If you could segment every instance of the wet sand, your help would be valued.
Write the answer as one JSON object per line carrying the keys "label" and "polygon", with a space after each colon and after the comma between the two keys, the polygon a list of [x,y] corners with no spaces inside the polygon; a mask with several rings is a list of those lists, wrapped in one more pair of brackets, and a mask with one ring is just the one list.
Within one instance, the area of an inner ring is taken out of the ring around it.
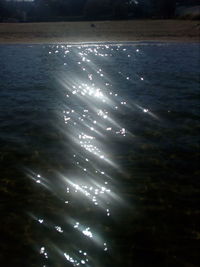
{"label": "wet sand", "polygon": [[93,21],[81,22],[58,22],[36,23],[0,23],[0,43],[4,44],[23,43],[69,43],[92,42],[140,41],[152,41],[199,42],[200,40],[200,25],[199,21],[173,20],[131,20],[127,21],[99,21],[91,22]]}

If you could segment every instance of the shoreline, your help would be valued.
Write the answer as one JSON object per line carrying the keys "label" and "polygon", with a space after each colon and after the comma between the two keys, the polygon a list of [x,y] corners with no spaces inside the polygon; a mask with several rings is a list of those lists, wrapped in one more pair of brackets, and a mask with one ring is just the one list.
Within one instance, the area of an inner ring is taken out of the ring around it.
{"label": "shoreline", "polygon": [[92,43],[96,43],[139,42],[196,42],[200,42],[200,25],[199,21],[179,20],[129,20],[127,21],[102,21],[64,22],[21,23],[0,23],[0,44],[69,44]]}
{"label": "shoreline", "polygon": [[168,39],[154,39],[156,40],[149,39],[145,39],[130,41],[125,40],[123,41],[117,41],[119,40],[113,41],[101,41],[77,42],[63,41],[57,40],[59,41],[51,40],[44,40],[40,39],[32,41],[26,40],[28,39],[25,39],[18,41],[13,40],[12,43],[10,40],[9,42],[5,41],[0,41],[0,46],[5,45],[69,45],[73,46],[80,45],[86,46],[93,45],[105,45],[103,44],[114,45],[118,44],[121,45],[125,44],[128,45],[140,44],[151,43],[158,43],[162,44],[167,43],[171,44],[180,43],[192,43],[196,44],[200,42],[199,40],[193,39],[172,39],[174,40]]}

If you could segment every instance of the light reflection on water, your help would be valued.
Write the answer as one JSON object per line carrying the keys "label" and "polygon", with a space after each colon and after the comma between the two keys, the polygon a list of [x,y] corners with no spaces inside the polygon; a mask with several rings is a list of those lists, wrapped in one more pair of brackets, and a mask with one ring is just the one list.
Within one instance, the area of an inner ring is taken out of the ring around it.
{"label": "light reflection on water", "polygon": [[[68,66],[68,56],[76,66],[76,73],[69,75],[67,71],[62,73],[58,73],[56,78],[64,89],[65,93],[65,107],[63,111],[63,122],[66,126],[64,129],[66,135],[70,141],[70,145],[73,168],[69,175],[67,168],[65,173],[57,173],[54,182],[50,181],[39,174],[28,174],[38,185],[43,186],[52,192],[56,193],[57,197],[69,206],[72,198],[76,209],[82,208],[80,202],[86,202],[86,210],[100,210],[101,216],[105,216],[109,218],[113,218],[112,207],[113,203],[123,203],[123,200],[116,194],[115,190],[111,190],[110,185],[115,178],[109,175],[110,169],[121,169],[112,159],[112,150],[109,146],[109,141],[113,138],[126,138],[127,134],[131,135],[122,123],[117,121],[115,114],[116,112],[123,113],[125,108],[131,110],[131,106],[128,101],[118,94],[113,86],[112,81],[102,66],[98,66],[95,62],[94,57],[101,57],[105,60],[115,56],[114,54],[121,49],[127,58],[132,56],[120,45],[114,46],[106,45],[86,46],[88,45],[70,46],[59,45],[50,47],[49,56],[57,54],[64,59],[64,66]],[[89,223],[90,221],[88,217],[88,226],[83,222],[81,216],[72,217],[67,213],[61,215],[63,224],[67,224],[72,228],[77,231],[75,238],[93,239],[93,244],[106,253],[110,251],[109,240],[105,240],[100,233],[93,231],[93,227]],[[80,246],[73,250],[73,233],[72,235],[71,244],[68,244],[69,250],[64,250],[57,244],[51,244],[59,255],[74,266],[85,265],[87,266],[94,266],[95,261],[90,265],[90,260],[93,256],[90,250],[86,251]],[[42,226],[58,232],[62,236],[64,242],[70,228],[65,231],[65,227],[58,224],[56,225],[47,218],[40,218],[36,214],[31,215]],[[45,259],[48,263],[49,256],[48,249],[41,244],[39,252]],[[132,80],[128,75],[119,73],[123,75],[125,80]],[[135,53],[139,53],[139,49],[136,49]],[[148,113],[148,108],[143,110]],[[141,76],[141,81],[145,80]]]}
{"label": "light reflection on water", "polygon": [[[123,121],[123,113],[132,118],[135,110],[144,117],[162,124],[162,118],[151,111],[151,107],[139,104],[133,99],[127,97],[118,87],[127,84],[130,91],[137,85],[148,87],[148,81],[144,75],[127,67],[123,69],[112,68],[112,64],[117,64],[118,52],[126,59],[124,64],[132,63],[142,55],[142,50],[133,46],[128,49],[121,45],[81,45],[73,46],[58,45],[49,47],[48,56],[57,58],[62,65],[63,69],[54,73],[63,95],[62,126],[60,130],[64,135],[68,143],[62,149],[66,152],[66,156],[71,165],[64,170],[55,170],[54,178],[49,179],[36,170],[28,172],[28,176],[38,185],[38,190],[43,187],[54,195],[58,200],[61,206],[65,206],[56,214],[52,211],[48,212],[44,217],[40,214],[29,214],[47,233],[49,241],[45,240],[45,234],[41,238],[41,242],[36,249],[43,258],[44,266],[57,266],[57,261],[64,267],[66,262],[73,266],[110,266],[115,264],[115,255],[119,252],[114,243],[109,240],[109,232],[114,222],[119,220],[116,210],[122,209],[129,204],[120,196],[120,188],[117,188],[116,173],[127,178],[129,174],[124,167],[115,161],[115,149],[120,141],[121,148],[126,140],[134,140],[135,134],[126,126],[133,126]],[[115,77],[120,76],[122,84],[116,84],[111,75],[116,69]],[[124,225],[121,225],[122,234]],[[139,118],[135,118],[138,124]]]}

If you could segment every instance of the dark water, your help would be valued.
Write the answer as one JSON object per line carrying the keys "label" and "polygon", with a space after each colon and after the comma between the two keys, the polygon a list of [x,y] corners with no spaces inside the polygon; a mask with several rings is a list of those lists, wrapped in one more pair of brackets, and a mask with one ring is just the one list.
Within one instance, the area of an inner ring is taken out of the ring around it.
{"label": "dark water", "polygon": [[1,172],[0,176],[1,210],[0,261],[2,266],[87,266],[96,267],[119,266],[199,266],[200,232],[200,186],[198,162],[199,158],[199,118],[200,114],[199,105],[199,44],[136,43],[120,45],[82,45],[78,46],[0,45],[0,154]]}

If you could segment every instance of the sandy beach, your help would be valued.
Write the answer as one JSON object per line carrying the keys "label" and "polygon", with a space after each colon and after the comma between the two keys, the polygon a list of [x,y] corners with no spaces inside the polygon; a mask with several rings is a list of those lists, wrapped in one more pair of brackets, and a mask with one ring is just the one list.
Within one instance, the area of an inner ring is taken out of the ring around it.
{"label": "sandy beach", "polygon": [[90,42],[94,42],[137,41],[159,41],[192,42],[199,42],[200,38],[200,25],[199,21],[179,20],[131,20],[127,21],[99,21],[91,22],[93,21],[77,22],[58,22],[36,23],[0,23],[0,44],[27,43],[35,44],[40,43],[67,43]]}

